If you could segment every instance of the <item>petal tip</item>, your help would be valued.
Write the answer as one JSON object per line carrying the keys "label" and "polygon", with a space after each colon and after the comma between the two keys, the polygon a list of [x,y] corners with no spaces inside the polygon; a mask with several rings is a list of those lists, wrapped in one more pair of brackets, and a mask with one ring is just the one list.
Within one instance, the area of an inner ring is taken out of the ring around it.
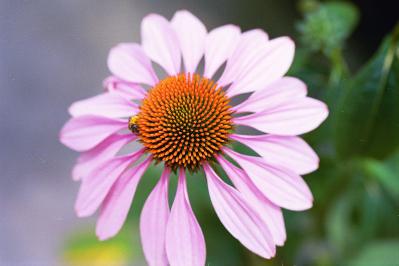
{"label": "petal tip", "polygon": [[97,221],[96,230],[96,235],[97,237],[100,241],[104,241],[109,239],[113,237],[118,233],[112,231],[106,229],[108,228],[105,228],[98,222]]}
{"label": "petal tip", "polygon": [[194,16],[191,12],[185,9],[179,9],[181,10],[177,10],[174,15],[174,17],[177,15],[185,15]]}
{"label": "petal tip", "polygon": [[80,218],[89,217],[91,214],[85,210],[80,208],[80,207],[75,206],[75,212],[78,218]]}
{"label": "petal tip", "polygon": [[113,236],[114,235],[110,235],[106,233],[96,230],[96,235],[98,239],[98,240],[103,241],[107,240]]}

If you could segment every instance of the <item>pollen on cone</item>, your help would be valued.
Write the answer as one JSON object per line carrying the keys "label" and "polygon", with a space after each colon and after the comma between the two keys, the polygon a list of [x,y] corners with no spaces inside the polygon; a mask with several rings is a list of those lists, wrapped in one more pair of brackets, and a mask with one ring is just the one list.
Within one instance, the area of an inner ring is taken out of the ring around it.
{"label": "pollen on cone", "polygon": [[137,119],[138,131],[141,141],[154,158],[163,161],[172,168],[183,167],[195,170],[201,163],[214,157],[215,153],[219,152],[221,147],[227,143],[229,134],[233,128],[231,112],[229,104],[229,98],[225,95],[224,91],[209,79],[202,78],[198,75],[180,74],[180,75],[168,77],[160,82],[149,91],[148,96],[144,99]]}

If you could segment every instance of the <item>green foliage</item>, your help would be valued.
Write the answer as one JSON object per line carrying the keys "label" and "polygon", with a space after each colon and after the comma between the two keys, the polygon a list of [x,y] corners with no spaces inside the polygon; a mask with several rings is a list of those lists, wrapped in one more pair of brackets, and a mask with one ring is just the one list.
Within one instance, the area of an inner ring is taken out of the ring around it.
{"label": "green foliage", "polygon": [[[298,223],[293,215],[287,218],[287,230],[296,240],[296,246],[292,247],[293,239],[285,248],[284,259],[280,263],[308,264],[313,265],[323,258],[321,265],[392,265],[392,246],[370,244],[379,239],[399,238],[399,217],[398,213],[399,203],[399,35],[399,25],[382,43],[378,51],[355,75],[351,74],[344,55],[345,41],[353,30],[357,22],[358,13],[353,5],[343,2],[319,2],[310,0],[301,2],[305,20],[299,24],[303,46],[298,47],[299,55],[290,74],[298,76],[308,84],[310,95],[328,103],[331,117],[317,130],[306,136],[321,157],[320,169],[307,177],[316,201],[310,216],[311,228],[304,229],[300,236],[295,236],[295,230],[288,225]],[[293,256],[291,252],[298,252],[308,245],[309,241],[308,233],[314,236],[313,242],[327,243],[328,249],[312,248],[313,253],[308,255],[304,263],[301,256]]]}
{"label": "green foliage", "polygon": [[399,202],[399,178],[397,178],[397,172],[391,169],[388,165],[381,162],[377,160],[369,159],[365,159],[363,162],[363,168],[366,174],[371,178],[375,179],[395,201]]}
{"label": "green foliage", "polygon": [[353,266],[376,265],[397,265],[399,261],[399,241],[391,240],[393,241],[382,241],[370,244],[363,249],[358,256],[357,256],[352,260],[348,263],[348,266]]}
{"label": "green foliage", "polygon": [[399,232],[399,228],[396,226],[399,221],[399,217],[397,216],[398,198],[395,199],[387,196],[385,184],[380,182],[379,178],[375,174],[376,171],[385,172],[382,174],[393,182],[397,179],[397,175],[391,175],[388,166],[380,162],[363,159],[359,161],[356,160],[347,168],[347,172],[342,176],[347,180],[347,183],[340,192],[330,199],[330,207],[325,218],[326,224],[327,239],[331,244],[336,255],[335,260],[342,263],[348,258],[352,257],[354,253],[352,247],[356,247],[360,248],[377,236],[391,237]]}
{"label": "green foliage", "polygon": [[355,6],[347,2],[333,2],[319,3],[315,1],[304,0],[301,5],[305,12],[305,17],[304,21],[298,24],[298,28],[302,35],[301,38],[305,46],[314,51],[322,51],[328,55],[332,53],[334,49],[341,48],[348,37],[355,27],[359,19],[359,15]]}
{"label": "green foliage", "polygon": [[338,106],[336,120],[336,144],[339,155],[345,158],[352,156],[369,156],[377,158],[383,158],[395,151],[399,143],[399,42],[399,26],[393,35],[386,38],[378,52],[356,76],[350,80],[344,88],[342,98]]}

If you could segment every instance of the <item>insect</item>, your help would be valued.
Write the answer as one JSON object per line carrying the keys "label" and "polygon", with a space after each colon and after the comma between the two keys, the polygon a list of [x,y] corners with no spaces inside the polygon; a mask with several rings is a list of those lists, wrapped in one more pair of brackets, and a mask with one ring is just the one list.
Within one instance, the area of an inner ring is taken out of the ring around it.
{"label": "insect", "polygon": [[133,116],[129,118],[129,120],[128,127],[131,132],[137,134],[139,133],[139,129],[137,124],[138,116]]}

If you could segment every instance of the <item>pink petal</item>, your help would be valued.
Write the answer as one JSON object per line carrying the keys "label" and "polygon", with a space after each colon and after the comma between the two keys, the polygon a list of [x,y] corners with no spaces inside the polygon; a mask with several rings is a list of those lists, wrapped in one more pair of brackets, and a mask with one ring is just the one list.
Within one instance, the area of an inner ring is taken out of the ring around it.
{"label": "pink petal", "polygon": [[199,19],[189,12],[185,10],[180,10],[182,11],[177,11],[171,21],[171,25],[176,33],[178,38],[185,67],[186,73],[195,73],[198,63],[199,63],[204,52],[205,36],[206,38],[207,31],[203,23]]}
{"label": "pink petal", "polygon": [[314,171],[318,168],[319,160],[317,155],[308,144],[299,137],[291,136],[263,135],[250,136],[233,134],[229,137],[246,145],[256,152],[269,164],[284,167],[298,174],[306,174]]}
{"label": "pink petal", "polygon": [[128,124],[126,120],[115,119],[109,118],[90,115],[86,115],[88,116],[83,116],[72,118],[65,124],[60,133],[60,141],[68,147],[77,151],[85,151],[90,149],[94,147],[105,139],[119,130],[127,128],[127,124]]}
{"label": "pink petal", "polygon": [[245,173],[244,171],[238,168],[225,159],[221,156],[217,156],[217,160],[225,171],[232,182],[239,192],[242,193],[243,198],[247,201],[251,208],[255,210],[262,220],[264,224],[266,224],[272,236],[274,243],[282,247],[286,239],[286,234],[283,215],[280,208],[269,201],[256,187]]}
{"label": "pink petal", "polygon": [[138,113],[139,111],[138,105],[116,94],[104,93],[84,100],[82,100],[75,102],[71,105],[69,109],[69,113],[74,117],[86,115],[95,115],[113,118],[128,117]]}
{"label": "pink petal", "polygon": [[211,78],[222,64],[230,57],[234,50],[236,46],[240,36],[240,28],[234,25],[226,25],[214,29],[206,36],[205,47],[205,64],[204,77]]}
{"label": "pink petal", "polygon": [[171,171],[169,167],[165,167],[164,171],[159,181],[145,202],[140,219],[140,229],[142,246],[147,261],[149,265],[168,265],[168,263],[165,246],[165,237],[169,214],[168,191],[168,184]]}
{"label": "pink petal", "polygon": [[96,234],[101,241],[112,237],[116,235],[122,227],[128,214],[135,192],[138,183],[151,162],[152,158],[148,157],[146,160],[136,166],[125,171],[116,181],[107,195],[101,206],[100,213],[96,227]]}
{"label": "pink petal", "polygon": [[288,70],[293,60],[295,47],[293,41],[286,37],[281,37],[272,40],[258,50],[256,54],[251,53],[248,58],[242,58],[237,61],[239,65],[236,76],[232,85],[227,89],[227,95],[230,97],[240,94],[259,90],[263,88],[268,84],[282,77]]}
{"label": "pink petal", "polygon": [[118,134],[114,134],[107,138],[102,142],[93,148],[83,153],[79,156],[77,164],[73,167],[72,175],[74,180],[78,180],[85,177],[98,166],[112,157],[116,155],[116,153],[124,146],[138,137],[132,134],[126,134],[122,135]]}
{"label": "pink petal", "polygon": [[272,258],[275,254],[275,246],[269,231],[260,218],[246,202],[237,191],[223,182],[209,165],[205,163],[204,170],[207,178],[209,194],[214,208],[220,220],[227,230],[246,247],[253,252],[265,258]]}
{"label": "pink petal", "polygon": [[76,213],[80,217],[90,216],[94,213],[103,201],[117,178],[122,175],[122,174],[130,164],[134,162],[143,154],[144,150],[141,150],[135,153],[123,156],[113,157],[102,164],[90,173],[90,175],[83,179],[75,206]]}
{"label": "pink petal", "polygon": [[224,86],[232,82],[246,69],[251,68],[253,64],[259,56],[259,52],[265,47],[268,41],[268,35],[262,30],[258,29],[254,29],[243,33],[235,46],[234,51],[228,59],[224,72],[218,82],[219,85]]}
{"label": "pink petal", "polygon": [[258,112],[267,109],[271,109],[285,102],[299,98],[304,98],[307,93],[307,89],[305,84],[300,80],[296,78],[290,77],[284,77],[277,80],[264,87],[263,89],[256,91],[246,100],[240,104],[233,107],[233,110],[238,113],[243,112]]}
{"label": "pink petal", "polygon": [[138,83],[143,83],[152,86],[156,84],[158,80],[149,60],[142,48],[138,44],[130,43],[122,43],[111,49],[108,59],[108,67],[113,74],[118,77],[129,82]]}
{"label": "pink petal", "polygon": [[116,94],[121,96],[129,100],[133,100],[138,99],[140,100],[144,98],[147,94],[146,90],[137,84],[125,81],[122,80],[114,76],[110,76],[104,80],[103,85],[107,90],[108,92]]}
{"label": "pink petal", "polygon": [[205,265],[206,253],[205,242],[203,234],[199,225],[191,208],[187,193],[186,182],[186,178],[184,170],[180,168],[179,173],[179,179],[175,198],[168,221],[166,233],[166,249],[167,255],[170,265],[177,266],[201,266]]}
{"label": "pink petal", "polygon": [[177,75],[180,71],[181,57],[179,43],[176,33],[171,26],[169,22],[162,16],[155,14],[150,14],[143,19],[141,26],[142,47],[150,58],[164,68],[169,75]]}
{"label": "pink petal", "polygon": [[266,164],[261,158],[239,154],[227,148],[224,148],[224,152],[238,163],[256,186],[263,194],[267,198],[276,205],[287,209],[299,211],[311,208],[313,200],[312,194],[303,179],[298,175],[286,169],[274,167]]}
{"label": "pink petal", "polygon": [[328,116],[328,108],[323,102],[307,97],[306,98],[293,100],[285,103],[275,108],[265,110],[258,113],[240,117],[234,119],[234,123],[245,126],[249,126],[266,133],[289,136],[304,134],[318,127]]}

